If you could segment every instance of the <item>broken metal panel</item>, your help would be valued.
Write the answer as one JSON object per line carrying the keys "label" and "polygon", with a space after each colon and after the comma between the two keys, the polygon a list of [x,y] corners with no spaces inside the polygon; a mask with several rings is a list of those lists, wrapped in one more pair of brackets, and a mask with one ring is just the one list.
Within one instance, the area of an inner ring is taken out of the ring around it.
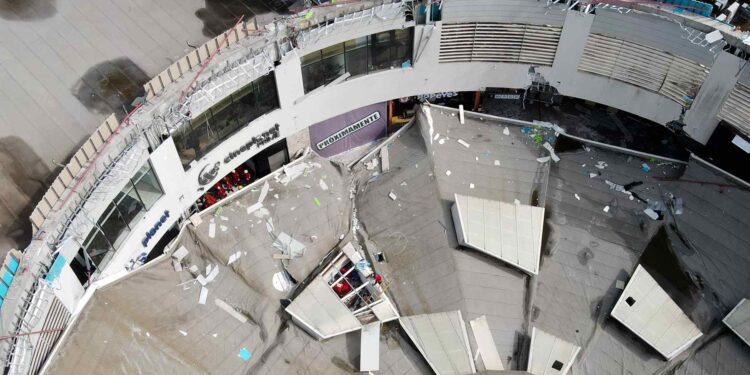
{"label": "broken metal panel", "polygon": [[312,281],[298,297],[285,309],[300,322],[320,335],[321,340],[322,339],[334,336],[358,329],[362,327],[361,323],[354,317],[352,313],[336,295],[331,289],[324,279],[316,276]]}
{"label": "broken metal panel", "polygon": [[378,321],[373,323],[363,326],[361,331],[360,352],[360,372],[373,371],[379,371],[380,353],[380,331],[382,323]]}
{"label": "broken metal panel", "polygon": [[718,115],[718,117],[726,121],[732,125],[747,136],[750,136],[750,86],[741,83],[737,83],[725,101]]}
{"label": "broken metal panel", "polygon": [[483,315],[469,322],[476,342],[481,359],[486,370],[496,370],[500,371],[504,369],[502,362],[489,327],[486,316]]}
{"label": "broken metal panel", "polygon": [[672,359],[683,351],[702,335],[700,331],[646,270],[639,264],[634,273],[612,311],[611,316],[620,322],[655,349],[668,360]]}

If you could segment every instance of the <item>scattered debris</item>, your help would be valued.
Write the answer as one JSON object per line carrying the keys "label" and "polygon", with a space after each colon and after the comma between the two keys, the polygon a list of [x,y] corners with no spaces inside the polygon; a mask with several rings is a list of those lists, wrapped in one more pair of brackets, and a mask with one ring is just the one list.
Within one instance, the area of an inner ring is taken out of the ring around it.
{"label": "scattered debris", "polygon": [[581,200],[580,196],[576,193],[574,195],[577,200]]}
{"label": "scattered debris", "polygon": [[460,104],[459,107],[459,117],[460,123],[462,126],[465,122],[464,113],[464,108],[462,104]]}
{"label": "scattered debris", "polygon": [[291,288],[292,282],[284,271],[276,272],[272,277],[272,284],[277,291],[282,292],[286,292]]}
{"label": "scattered debris", "polygon": [[246,210],[247,214],[250,214],[258,210],[263,207],[263,203],[259,202],[258,202],[256,203],[255,203],[250,206],[248,206]]}
{"label": "scattered debris", "polygon": [[521,204],[520,200],[516,199],[514,199],[514,203],[515,205],[519,205]]}
{"label": "scattered debris", "polygon": [[547,149],[550,154],[550,156],[554,162],[559,162],[560,158],[556,154],[554,150],[554,149],[549,142],[545,142],[543,145],[544,148]]}
{"label": "scattered debris", "polygon": [[242,252],[238,251],[233,254],[230,255],[228,261],[227,265],[230,265],[237,261],[241,256]]}
{"label": "scattered debris", "polygon": [[221,225],[220,224],[220,229],[222,232],[226,232],[228,228],[227,226]]}
{"label": "scattered debris", "polygon": [[445,142],[445,138],[441,139],[437,142],[441,145],[443,145]]}
{"label": "scattered debris", "polygon": [[457,142],[467,148],[470,148],[470,145],[468,143],[461,139],[458,139]]}
{"label": "scattered debris", "polygon": [[499,166],[501,165],[499,160],[494,160],[494,164],[495,166]]}
{"label": "scattered debris", "polygon": [[181,262],[189,253],[189,252],[184,246],[180,246],[177,250],[173,252],[171,256],[177,260],[179,262]]}
{"label": "scattered debris", "polygon": [[604,207],[603,210],[606,213],[608,213],[610,209],[610,206],[608,205]]}
{"label": "scattered debris", "polygon": [[176,272],[180,272],[183,270],[182,265],[180,261],[176,259],[173,259],[173,266]]}
{"label": "scattered debris", "polygon": [[407,186],[407,182],[405,181],[404,181],[399,185],[402,186]]}
{"label": "scattered debris", "polygon": [[503,130],[503,134],[507,136],[511,135],[510,134],[509,128],[506,126]]}
{"label": "scattered debris", "polygon": [[648,164],[644,163],[642,163],[641,168],[642,171],[647,173],[648,172],[652,169],[651,168]]}
{"label": "scattered debris", "polygon": [[659,220],[660,215],[654,210],[650,208],[646,208],[643,212],[653,220]]}
{"label": "scattered debris", "polygon": [[549,161],[550,160],[550,156],[545,156],[547,157],[542,157],[535,159],[540,163],[545,163]]}
{"label": "scattered debris", "polygon": [[210,238],[214,238],[215,237],[216,227],[215,223],[210,223],[209,228],[209,234],[208,234]]}
{"label": "scattered debris", "polygon": [[602,161],[598,161],[596,165],[593,165],[597,168],[600,169],[604,169],[609,165],[606,162]]}
{"label": "scattered debris", "polygon": [[187,336],[189,334],[185,331],[181,330],[179,330],[179,333],[183,335],[183,336]]}
{"label": "scattered debris", "polygon": [[438,133],[437,132],[433,138],[433,140],[437,141],[440,137],[440,134]]}
{"label": "scattered debris", "polygon": [[470,183],[469,186],[470,189],[474,189],[475,187],[476,186],[472,183]]}
{"label": "scattered debris", "polygon": [[197,273],[199,269],[198,269],[197,265],[192,265],[189,267],[189,271],[195,274],[196,273]]}
{"label": "scattered debris", "polygon": [[258,203],[262,203],[265,199],[267,195],[270,188],[270,186],[266,180],[263,185],[261,189],[261,192],[258,199]]}
{"label": "scattered debris", "polygon": [[285,254],[274,253],[273,255],[272,253],[272,258],[276,260],[289,260],[293,258],[289,255]]}
{"label": "scattered debris", "polygon": [[601,174],[597,173],[589,173],[589,177],[591,178],[595,178]]}
{"label": "scattered debris", "polygon": [[675,215],[682,215],[684,211],[684,206],[683,199],[681,198],[674,198],[673,206]]}
{"label": "scattered debris", "polygon": [[397,197],[393,191],[391,191],[388,195],[391,199],[395,201],[397,198]]}
{"label": "scattered debris", "polygon": [[590,153],[591,149],[589,146],[585,145],[581,146],[583,147],[584,151],[588,153],[589,151]]}
{"label": "scattered debris", "polygon": [[378,158],[374,158],[369,162],[365,162],[366,169],[369,170],[373,170],[379,165],[379,161]]}
{"label": "scattered debris", "polygon": [[199,301],[198,303],[202,305],[205,305],[207,299],[208,289],[202,286],[199,297]]}
{"label": "scattered debris", "polygon": [[451,171],[449,170],[448,170],[445,172],[446,176],[450,176],[451,175]]}
{"label": "scattered debris", "polygon": [[325,181],[323,179],[319,179],[319,184],[320,188],[324,191],[327,191],[329,188]]}
{"label": "scattered debris", "polygon": [[321,206],[321,203],[319,199],[320,198],[314,197],[313,202],[314,200],[314,202],[317,206]]}

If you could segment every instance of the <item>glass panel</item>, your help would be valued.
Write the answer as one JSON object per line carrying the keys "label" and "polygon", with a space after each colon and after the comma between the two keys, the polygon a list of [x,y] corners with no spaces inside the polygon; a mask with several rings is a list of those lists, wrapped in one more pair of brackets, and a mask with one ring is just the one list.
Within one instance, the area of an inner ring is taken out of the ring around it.
{"label": "glass panel", "polygon": [[[112,250],[109,243],[101,231],[96,228],[94,228],[89,236],[88,242],[85,246],[86,252],[93,263],[90,270],[92,274],[99,265],[106,254]],[[85,259],[84,264],[85,266]]]}
{"label": "glass panel", "polygon": [[324,85],[324,78],[323,74],[321,70],[321,62],[317,62],[312,64],[302,67],[302,72],[304,89],[305,93],[309,92],[320,86]]}
{"label": "glass panel", "polygon": [[117,196],[114,201],[120,214],[125,222],[130,225],[139,219],[139,214],[145,209],[137,194],[131,182],[128,182],[126,187]]}
{"label": "glass panel", "polygon": [[346,71],[350,73],[353,76],[361,75],[367,73],[367,37],[351,40],[346,43]]}
{"label": "glass panel", "polygon": [[321,51],[317,51],[306,55],[301,58],[301,63],[303,66],[306,65],[319,61],[321,58]]}
{"label": "glass panel", "polygon": [[237,116],[233,104],[231,95],[215,105],[211,109],[212,117],[209,123],[209,127],[210,135],[212,139],[211,144],[213,144],[227,137],[238,129]]}
{"label": "glass panel", "polygon": [[129,227],[119,213],[114,202],[111,202],[105,211],[105,214],[99,219],[99,225],[107,239],[115,249],[123,241],[129,231]]}
{"label": "glass panel", "polygon": [[148,162],[141,170],[141,173],[139,178],[133,182],[138,195],[142,201],[146,209],[150,209],[154,204],[163,194],[163,192],[155,175]]}
{"label": "glass panel", "polygon": [[366,47],[367,43],[367,37],[365,36],[366,37],[362,37],[355,39],[350,40],[345,42],[346,50],[347,52],[354,49]]}
{"label": "glass panel", "polygon": [[259,112],[257,117],[279,107],[279,103],[275,80],[273,75],[270,74],[255,81],[257,84],[257,91],[259,107]]}
{"label": "glass panel", "polygon": [[340,76],[345,73],[344,54],[339,54],[321,61],[322,67],[321,67],[324,80],[325,85],[326,84],[331,82]]}
{"label": "glass panel", "polygon": [[337,44],[323,49],[322,52],[322,58],[324,59],[339,55],[344,53],[344,45],[342,42],[341,44]]}

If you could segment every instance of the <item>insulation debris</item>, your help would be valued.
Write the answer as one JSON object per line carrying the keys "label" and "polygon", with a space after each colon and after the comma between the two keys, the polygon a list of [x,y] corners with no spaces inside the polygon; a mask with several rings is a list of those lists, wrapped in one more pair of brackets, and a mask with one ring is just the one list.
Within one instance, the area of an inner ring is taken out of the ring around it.
{"label": "insulation debris", "polygon": [[393,200],[396,200],[397,198],[396,194],[392,191],[387,195]]}
{"label": "insulation debris", "polygon": [[250,214],[258,210],[263,207],[263,203],[259,202],[258,202],[248,206],[246,210],[247,214]]}
{"label": "insulation debris", "polygon": [[510,134],[509,128],[506,126],[503,130],[503,134],[507,136],[511,135]]}
{"label": "insulation debris", "polygon": [[185,331],[181,330],[179,330],[179,333],[183,335],[183,336],[187,336],[189,334]]}
{"label": "insulation debris", "polygon": [[457,142],[467,148],[470,148],[470,144],[461,139],[458,139]]}
{"label": "insulation debris", "polygon": [[554,162],[559,162],[560,159],[555,152],[554,149],[549,142],[545,142],[543,145],[544,148],[547,149],[550,154],[550,156]]}
{"label": "insulation debris", "polygon": [[594,165],[596,168],[601,169],[605,169],[607,167],[607,163],[603,161],[598,161],[596,165]]}
{"label": "insulation debris", "polygon": [[608,205],[604,207],[603,210],[606,213],[608,213],[610,209],[610,206]]}
{"label": "insulation debris", "polygon": [[202,286],[199,297],[199,301],[198,303],[202,305],[205,305],[207,298],[208,293],[208,289]]}
{"label": "insulation debris", "polygon": [[494,160],[494,166],[499,166],[501,165],[499,160]]}
{"label": "insulation debris", "polygon": [[327,183],[322,179],[319,180],[319,184],[320,188],[324,191],[327,191],[329,189]]}
{"label": "insulation debris", "polygon": [[247,321],[247,317],[238,312],[231,306],[222,300],[217,298],[214,301],[217,307],[218,307],[230,314],[233,317],[242,323],[248,322]]}
{"label": "insulation debris", "polygon": [[266,180],[263,185],[257,202],[262,204],[266,197],[269,191],[270,187],[269,183]]}
{"label": "insulation debris", "polygon": [[445,172],[446,176],[450,176],[451,175],[451,171],[449,170],[448,170]]}
{"label": "insulation debris", "polygon": [[208,234],[210,238],[215,238],[216,231],[216,227],[215,223],[210,223],[209,228],[209,234]]}
{"label": "insulation debris", "polygon": [[574,195],[577,200],[581,200],[580,196],[576,193]]}

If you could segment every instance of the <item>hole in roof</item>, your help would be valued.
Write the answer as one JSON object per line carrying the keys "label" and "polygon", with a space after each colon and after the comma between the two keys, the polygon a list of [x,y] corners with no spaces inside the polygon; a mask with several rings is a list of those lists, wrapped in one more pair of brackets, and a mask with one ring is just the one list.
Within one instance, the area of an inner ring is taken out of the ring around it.
{"label": "hole in roof", "polygon": [[559,361],[555,360],[552,365],[552,368],[559,371],[562,370],[563,367],[563,363]]}
{"label": "hole in roof", "polygon": [[635,302],[636,302],[634,298],[630,297],[628,297],[626,298],[626,302],[629,306],[633,306]]}

